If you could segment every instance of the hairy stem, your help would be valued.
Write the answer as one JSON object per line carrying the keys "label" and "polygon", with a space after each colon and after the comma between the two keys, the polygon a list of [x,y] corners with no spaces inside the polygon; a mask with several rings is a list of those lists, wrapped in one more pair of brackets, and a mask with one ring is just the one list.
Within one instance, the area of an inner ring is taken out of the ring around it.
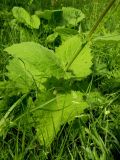
{"label": "hairy stem", "polygon": [[89,33],[85,43],[84,42],[82,46],[80,46],[80,47],[76,53],[69,62],[66,66],[65,71],[68,71],[70,67],[74,61],[80,53],[85,47],[91,39],[92,37],[92,36],[96,30],[103,19],[110,9],[116,0],[111,0],[105,9],[101,14],[97,21],[96,22],[93,26]]}

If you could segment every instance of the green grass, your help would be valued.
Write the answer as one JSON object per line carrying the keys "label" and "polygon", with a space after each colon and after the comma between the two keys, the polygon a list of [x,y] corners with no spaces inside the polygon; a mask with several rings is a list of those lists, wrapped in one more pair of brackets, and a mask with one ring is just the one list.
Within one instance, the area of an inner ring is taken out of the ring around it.
{"label": "green grass", "polygon": [[[58,92],[63,92],[59,89],[63,87],[68,93],[70,89],[84,92],[84,100],[90,105],[81,115],[76,117],[74,120],[62,125],[59,131],[52,142],[50,146],[47,147],[41,144],[36,134],[36,130],[33,124],[28,120],[31,115],[29,108],[31,104],[26,97],[27,95],[23,95],[15,88],[14,84],[8,82],[8,77],[4,74],[7,72],[6,65],[10,57],[3,51],[7,46],[24,41],[29,41],[32,34],[32,40],[40,43],[46,45],[44,40],[51,29],[51,26],[47,28],[48,30],[42,33],[40,28],[39,33],[28,29],[24,26],[20,26],[26,33],[22,40],[19,34],[18,26],[13,26],[17,28],[11,29],[8,21],[8,17],[11,18],[10,10],[6,12],[5,8],[8,8],[7,4],[3,3],[4,8],[0,12],[0,20],[2,23],[0,30],[0,160],[40,160],[104,160],[119,160],[120,154],[120,79],[120,74],[115,71],[120,71],[120,42],[94,42],[92,45],[92,52],[94,57],[93,62],[92,74],[90,75],[82,81],[73,80],[71,81],[65,81],[65,86],[59,81],[51,78],[45,85],[46,89],[46,94],[53,93],[54,88],[58,88]],[[96,35],[98,36],[107,32],[115,32],[118,34],[120,25],[119,22],[119,13],[118,2],[116,2],[116,7],[109,12],[106,18],[99,28]],[[98,6],[93,2],[87,5],[86,2],[83,9],[87,15],[93,5],[93,11],[90,16],[88,28],[89,30],[93,24],[93,21],[97,19],[101,7],[105,5],[104,1],[98,2],[100,6]],[[33,99],[36,98],[36,93],[29,93]],[[113,23],[114,18],[117,20],[118,24],[116,26],[116,22]],[[10,7],[14,7],[14,2]],[[104,24],[106,24],[106,29]],[[35,118],[35,123],[37,123]]]}

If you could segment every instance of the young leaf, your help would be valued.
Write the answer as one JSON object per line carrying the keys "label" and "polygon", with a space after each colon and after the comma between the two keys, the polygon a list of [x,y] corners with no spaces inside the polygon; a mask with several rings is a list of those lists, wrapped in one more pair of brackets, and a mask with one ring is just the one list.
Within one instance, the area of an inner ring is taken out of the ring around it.
{"label": "young leaf", "polygon": [[19,22],[27,24],[30,24],[30,15],[29,14],[24,8],[20,7],[13,7],[12,11],[14,18],[16,18]]}
{"label": "young leaf", "polygon": [[[84,78],[84,77],[88,76],[91,72],[92,60],[91,50],[90,50],[89,46],[86,46],[83,50],[74,61],[70,67],[69,70],[71,70],[76,77]],[[58,48],[57,47],[56,53],[57,57],[61,60],[64,70],[65,69],[67,64],[68,64],[72,57],[74,57],[74,56],[77,51],[80,45],[82,48],[82,40],[80,36],[78,35],[76,36],[75,36],[71,38],[66,41]]]}
{"label": "young leaf", "polygon": [[40,20],[36,15],[32,15],[30,20],[30,24],[28,24],[32,27],[31,28],[39,29],[40,24]]}
{"label": "young leaf", "polygon": [[13,15],[17,20],[18,22],[23,23],[28,26],[32,28],[38,29],[40,25],[40,19],[35,15],[30,16],[30,15],[24,8],[20,7],[13,7],[12,11]]}
{"label": "young leaf", "polygon": [[59,34],[55,32],[56,33],[54,33],[50,35],[46,38],[46,43],[52,43],[58,38]]}

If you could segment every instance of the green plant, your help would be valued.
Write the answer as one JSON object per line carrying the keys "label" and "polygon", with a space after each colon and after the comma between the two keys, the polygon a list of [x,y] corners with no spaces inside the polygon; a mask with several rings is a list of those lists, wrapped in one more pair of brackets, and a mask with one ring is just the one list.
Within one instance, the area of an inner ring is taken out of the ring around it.
{"label": "green plant", "polygon": [[[119,59],[120,55],[119,48],[120,37],[117,31],[112,33],[109,30],[110,25],[105,28],[107,17],[102,24],[102,20],[115,1],[112,0],[102,13],[93,27],[88,34],[82,27],[86,26],[86,14],[83,14],[80,9],[76,9],[71,7],[63,7],[57,10],[47,10],[35,12],[39,17],[34,18],[24,9],[20,7],[13,7],[12,12],[3,12],[4,18],[1,17],[1,49],[0,69],[1,73],[0,90],[0,144],[1,148],[0,157],[3,159],[50,159],[76,159],[109,160],[117,159],[117,154],[119,158],[120,143],[119,142],[120,138],[119,133],[120,128],[119,125],[120,119],[119,115],[120,79],[120,63]],[[9,14],[10,21],[4,20]],[[101,25],[97,33],[94,33],[100,24]],[[30,5],[36,1],[29,1]],[[55,20],[59,16],[59,23]]]}
{"label": "green plant", "polygon": [[[44,127],[44,123],[47,125],[45,129],[38,126],[36,129],[38,132],[40,139],[42,139],[42,135],[44,141],[41,143],[45,142],[45,145],[50,143],[55,131],[57,133],[60,127],[60,125],[68,121],[73,119],[75,115],[81,113],[87,106],[87,105],[82,99],[82,93],[78,92],[72,92],[68,94],[64,94],[62,95],[59,93],[55,94],[57,95],[51,94],[50,98],[54,97],[52,98],[54,99],[47,99],[46,100],[47,96],[44,97],[46,101],[43,101],[43,107],[40,100],[42,96],[39,92],[41,91],[41,86],[47,79],[48,78],[52,76],[58,78],[58,79],[67,77],[68,74],[69,74],[69,78],[72,77],[72,73],[67,73],[67,71],[65,74],[64,68],[66,67],[61,65],[60,60],[64,65],[65,61],[60,59],[64,56],[64,51],[66,54],[70,53],[68,49],[68,53],[65,51],[70,47],[66,45],[60,46],[60,51],[62,47],[62,53],[63,55],[59,55],[58,51],[56,55],[51,51],[38,44],[31,42],[25,42],[23,43],[14,45],[5,49],[8,53],[12,55],[13,57],[10,61],[9,65],[7,65],[7,71],[8,69],[7,77],[8,77],[10,81],[14,82],[15,87],[19,89],[19,92],[20,90],[22,94],[27,94],[32,90],[34,90],[34,92],[38,92],[35,103],[31,101],[33,104],[29,104],[32,106],[30,113],[33,112],[33,118],[35,116],[36,121],[40,121],[39,123],[43,125]],[[80,67],[81,64],[80,64],[76,62],[77,66],[75,64],[75,67],[71,68],[73,75],[77,76],[78,77],[81,75],[82,78],[86,77],[89,73],[90,68],[92,64],[90,61],[91,61],[91,57],[89,58],[88,56],[88,66],[86,63],[87,61],[83,61],[82,57],[79,57],[79,63],[81,60],[83,69],[85,65],[85,69],[84,71],[80,70],[76,73],[76,67]],[[77,40],[79,44],[79,37],[75,37],[71,40],[76,43],[76,39]],[[75,50],[77,46],[73,46],[72,51]],[[40,109],[39,115],[34,111],[39,110]],[[1,120],[1,126],[5,123]],[[46,117],[48,118],[44,118],[44,115],[48,116]],[[71,51],[71,56],[74,52],[76,51],[72,52]],[[85,52],[90,55],[90,52]],[[74,113],[73,114],[74,108],[76,108]],[[70,44],[68,40],[68,44],[71,45],[71,42]],[[44,110],[48,110],[49,111],[44,111]],[[6,115],[3,119],[5,119]],[[47,136],[47,132],[49,133]],[[83,56],[85,55],[84,53]],[[88,72],[87,70],[88,67]],[[45,102],[48,101],[47,103]],[[45,104],[45,109],[44,107]],[[35,107],[34,109],[33,106]],[[43,114],[43,119],[42,117]],[[65,121],[64,119],[65,116]],[[60,120],[63,119],[62,121]]]}
{"label": "green plant", "polygon": [[21,7],[14,7],[12,10],[13,15],[16,20],[20,23],[22,23],[28,26],[29,27],[33,28],[34,30],[34,28],[37,29],[39,28],[40,24],[40,19],[35,15],[30,16],[29,14],[26,10]]}

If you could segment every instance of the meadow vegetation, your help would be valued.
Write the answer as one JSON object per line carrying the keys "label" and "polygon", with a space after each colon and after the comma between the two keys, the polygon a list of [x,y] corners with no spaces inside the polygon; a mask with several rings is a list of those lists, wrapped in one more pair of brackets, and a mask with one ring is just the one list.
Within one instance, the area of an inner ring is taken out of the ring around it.
{"label": "meadow vegetation", "polygon": [[41,0],[1,0],[0,3],[0,160],[82,160],[119,160],[120,154],[120,76],[120,4],[119,0],[67,0],[69,1],[61,0],[46,0],[46,4]]}

